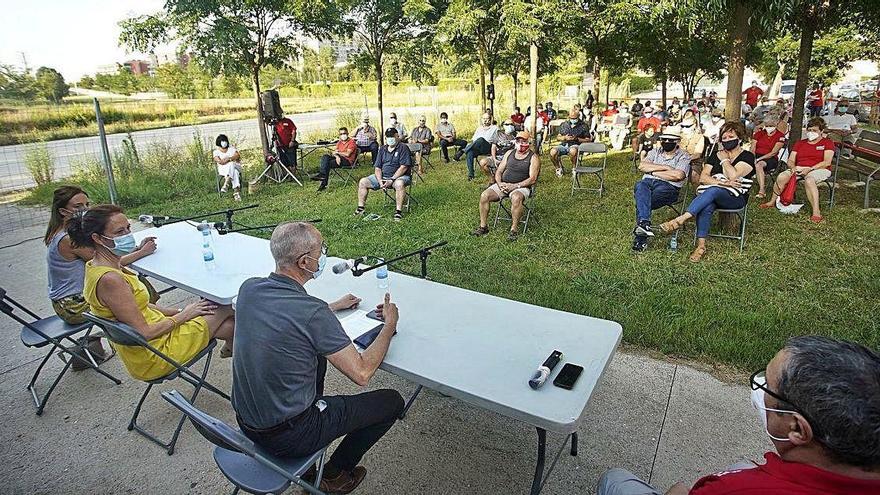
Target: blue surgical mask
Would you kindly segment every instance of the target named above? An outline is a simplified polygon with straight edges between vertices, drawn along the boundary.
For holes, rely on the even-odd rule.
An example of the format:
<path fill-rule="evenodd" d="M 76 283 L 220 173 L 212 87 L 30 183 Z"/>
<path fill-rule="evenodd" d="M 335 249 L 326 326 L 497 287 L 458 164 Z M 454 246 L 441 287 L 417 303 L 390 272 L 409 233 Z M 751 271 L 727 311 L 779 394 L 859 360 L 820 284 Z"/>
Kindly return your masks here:
<path fill-rule="evenodd" d="M 576 125 L 578 121 L 577 119 L 569 119 L 570 124 L 572 125 Z"/>
<path fill-rule="evenodd" d="M 114 242 L 114 247 L 110 250 L 118 256 L 123 256 L 132 253 L 136 248 L 136 242 L 132 233 L 127 234 L 112 238 L 103 235 L 101 236 Z"/>
<path fill-rule="evenodd" d="M 326 263 L 326 254 L 322 253 L 318 259 L 318 263 L 317 270 L 312 273 L 313 279 L 317 279 L 322 273 L 325 267 Z"/>
<path fill-rule="evenodd" d="M 386 143 L 387 145 L 392 147 L 396 145 L 397 143 L 397 138 L 393 137 L 387 137 L 386 139 Z"/>

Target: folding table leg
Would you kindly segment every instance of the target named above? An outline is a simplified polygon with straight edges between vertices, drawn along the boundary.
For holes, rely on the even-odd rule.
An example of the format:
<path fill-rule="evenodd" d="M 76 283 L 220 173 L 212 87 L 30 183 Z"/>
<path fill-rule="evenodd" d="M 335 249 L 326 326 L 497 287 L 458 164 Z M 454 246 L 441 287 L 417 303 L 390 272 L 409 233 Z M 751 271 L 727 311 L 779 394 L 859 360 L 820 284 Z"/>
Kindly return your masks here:
<path fill-rule="evenodd" d="M 408 400 L 403 410 L 399 416 L 399 419 L 402 420 L 404 419 L 408 411 L 423 388 L 423 385 L 419 385 L 413 394 Z"/>
<path fill-rule="evenodd" d="M 546 429 L 536 428 L 538 436 L 538 446 L 537 459 L 535 473 L 530 491 L 530 495 L 539 495 L 542 490 L 544 485 L 552 472 L 563 450 L 567 444 L 570 437 L 572 441 L 571 452 L 573 456 L 577 454 L 577 432 L 567 435 L 555 455 L 552 462 L 546 472 L 544 472 L 546 459 Z"/>

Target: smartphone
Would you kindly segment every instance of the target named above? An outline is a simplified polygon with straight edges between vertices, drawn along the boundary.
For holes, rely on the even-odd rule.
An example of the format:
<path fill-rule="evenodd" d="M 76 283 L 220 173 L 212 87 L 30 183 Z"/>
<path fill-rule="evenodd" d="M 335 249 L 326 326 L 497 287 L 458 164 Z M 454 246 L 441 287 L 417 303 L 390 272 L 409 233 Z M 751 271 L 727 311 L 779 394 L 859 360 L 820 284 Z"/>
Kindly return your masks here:
<path fill-rule="evenodd" d="M 561 370 L 553 382 L 554 385 L 564 389 L 571 390 L 579 377 L 583 370 L 582 366 L 577 365 L 570 363 L 566 363 Z"/>

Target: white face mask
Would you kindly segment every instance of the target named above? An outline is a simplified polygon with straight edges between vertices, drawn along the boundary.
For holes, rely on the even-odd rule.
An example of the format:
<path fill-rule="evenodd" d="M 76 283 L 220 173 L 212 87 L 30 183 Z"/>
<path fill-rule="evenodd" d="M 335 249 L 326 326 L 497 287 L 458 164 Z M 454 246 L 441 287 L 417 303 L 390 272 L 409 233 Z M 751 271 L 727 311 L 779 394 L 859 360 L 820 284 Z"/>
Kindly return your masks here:
<path fill-rule="evenodd" d="M 229 143 L 226 141 L 221 141 L 220 143 L 220 147 L 223 148 L 227 148 Z"/>
<path fill-rule="evenodd" d="M 446 119 L 441 119 L 440 122 L 442 124 L 447 124 L 448 122 L 448 120 Z"/>
<path fill-rule="evenodd" d="M 776 132 L 776 127 L 774 126 L 767 126 L 766 125 L 765 130 L 767 133 L 768 134 L 772 134 L 775 130 Z"/>
<path fill-rule="evenodd" d="M 347 140 L 348 138 L 348 134 L 340 134 L 339 139 L 343 141 Z"/>
<path fill-rule="evenodd" d="M 807 131 L 807 139 L 810 141 L 814 141 L 819 139 L 820 135 L 818 132 L 813 131 L 809 131 L 808 133 Z"/>
<path fill-rule="evenodd" d="M 509 134 L 513 134 L 513 133 L 515 130 L 514 126 L 510 125 L 505 125 L 504 128 L 506 133 Z"/>
<path fill-rule="evenodd" d="M 390 123 L 393 125 L 397 123 L 397 119 L 393 117 L 391 118 L 390 119 Z"/>
<path fill-rule="evenodd" d="M 764 398 L 765 394 L 764 390 L 759 388 L 759 389 L 751 391 L 751 398 L 752 404 L 758 413 L 765 432 L 771 439 L 782 442 L 787 442 L 791 439 L 776 437 L 769 432 L 768 426 L 767 413 L 770 412 L 786 414 L 795 414 L 795 411 L 784 410 L 769 408 L 765 406 Z"/>

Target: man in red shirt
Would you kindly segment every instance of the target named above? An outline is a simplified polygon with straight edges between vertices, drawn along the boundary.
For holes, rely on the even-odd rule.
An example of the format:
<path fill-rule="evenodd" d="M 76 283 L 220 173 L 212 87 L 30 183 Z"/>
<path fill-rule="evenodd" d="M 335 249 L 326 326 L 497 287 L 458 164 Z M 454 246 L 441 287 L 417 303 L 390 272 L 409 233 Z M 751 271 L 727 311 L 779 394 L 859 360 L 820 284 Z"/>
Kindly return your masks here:
<path fill-rule="evenodd" d="M 755 80 L 752 81 L 752 86 L 743 91 L 742 94 L 746 95 L 746 102 L 750 107 L 755 108 L 757 105 L 759 99 L 765 92 L 758 86 L 758 82 Z"/>
<path fill-rule="evenodd" d="M 667 495 L 864 495 L 880 493 L 880 365 L 880 356 L 862 345 L 818 336 L 804 336 L 790 339 L 769 363 L 765 371 L 757 372 L 751 376 L 752 402 L 777 452 L 766 452 L 764 464 L 741 465 L 701 478 L 690 488 L 678 482 L 667 491 Z M 598 484 L 598 495 L 661 495 L 659 491 L 621 468 L 604 473 Z M 722 425 L 722 428 L 736 429 L 736 425 Z"/>
<path fill-rule="evenodd" d="M 661 129 L 661 121 L 654 115 L 654 111 L 653 107 L 648 106 L 643 109 L 643 117 L 638 120 L 637 127 L 638 133 L 642 133 L 649 126 L 654 126 L 655 131 Z"/>
<path fill-rule="evenodd" d="M 521 111 L 520 107 L 516 106 L 512 115 L 511 113 L 510 119 L 513 123 L 515 127 L 518 131 L 522 130 L 525 119 L 525 115 Z"/>
<path fill-rule="evenodd" d="M 778 123 L 778 119 L 772 116 L 767 116 L 760 127 L 754 132 L 752 141 L 753 145 L 753 152 L 755 156 L 755 168 L 759 186 L 756 198 L 765 198 L 765 177 L 768 173 L 772 174 L 776 169 L 778 165 L 778 153 L 785 143 L 785 136 L 777 127 Z"/>
<path fill-rule="evenodd" d="M 810 112 L 810 117 L 819 117 L 821 113 L 821 110 L 824 106 L 824 92 L 819 83 L 815 83 L 813 87 L 808 96 Z"/>
<path fill-rule="evenodd" d="M 320 172 L 310 178 L 313 180 L 321 182 L 318 191 L 322 191 L 326 188 L 328 183 L 331 168 L 352 167 L 358 150 L 356 141 L 350 137 L 346 126 L 339 129 L 339 138 L 335 147 L 335 151 L 331 154 L 326 154 L 321 157 Z"/>

